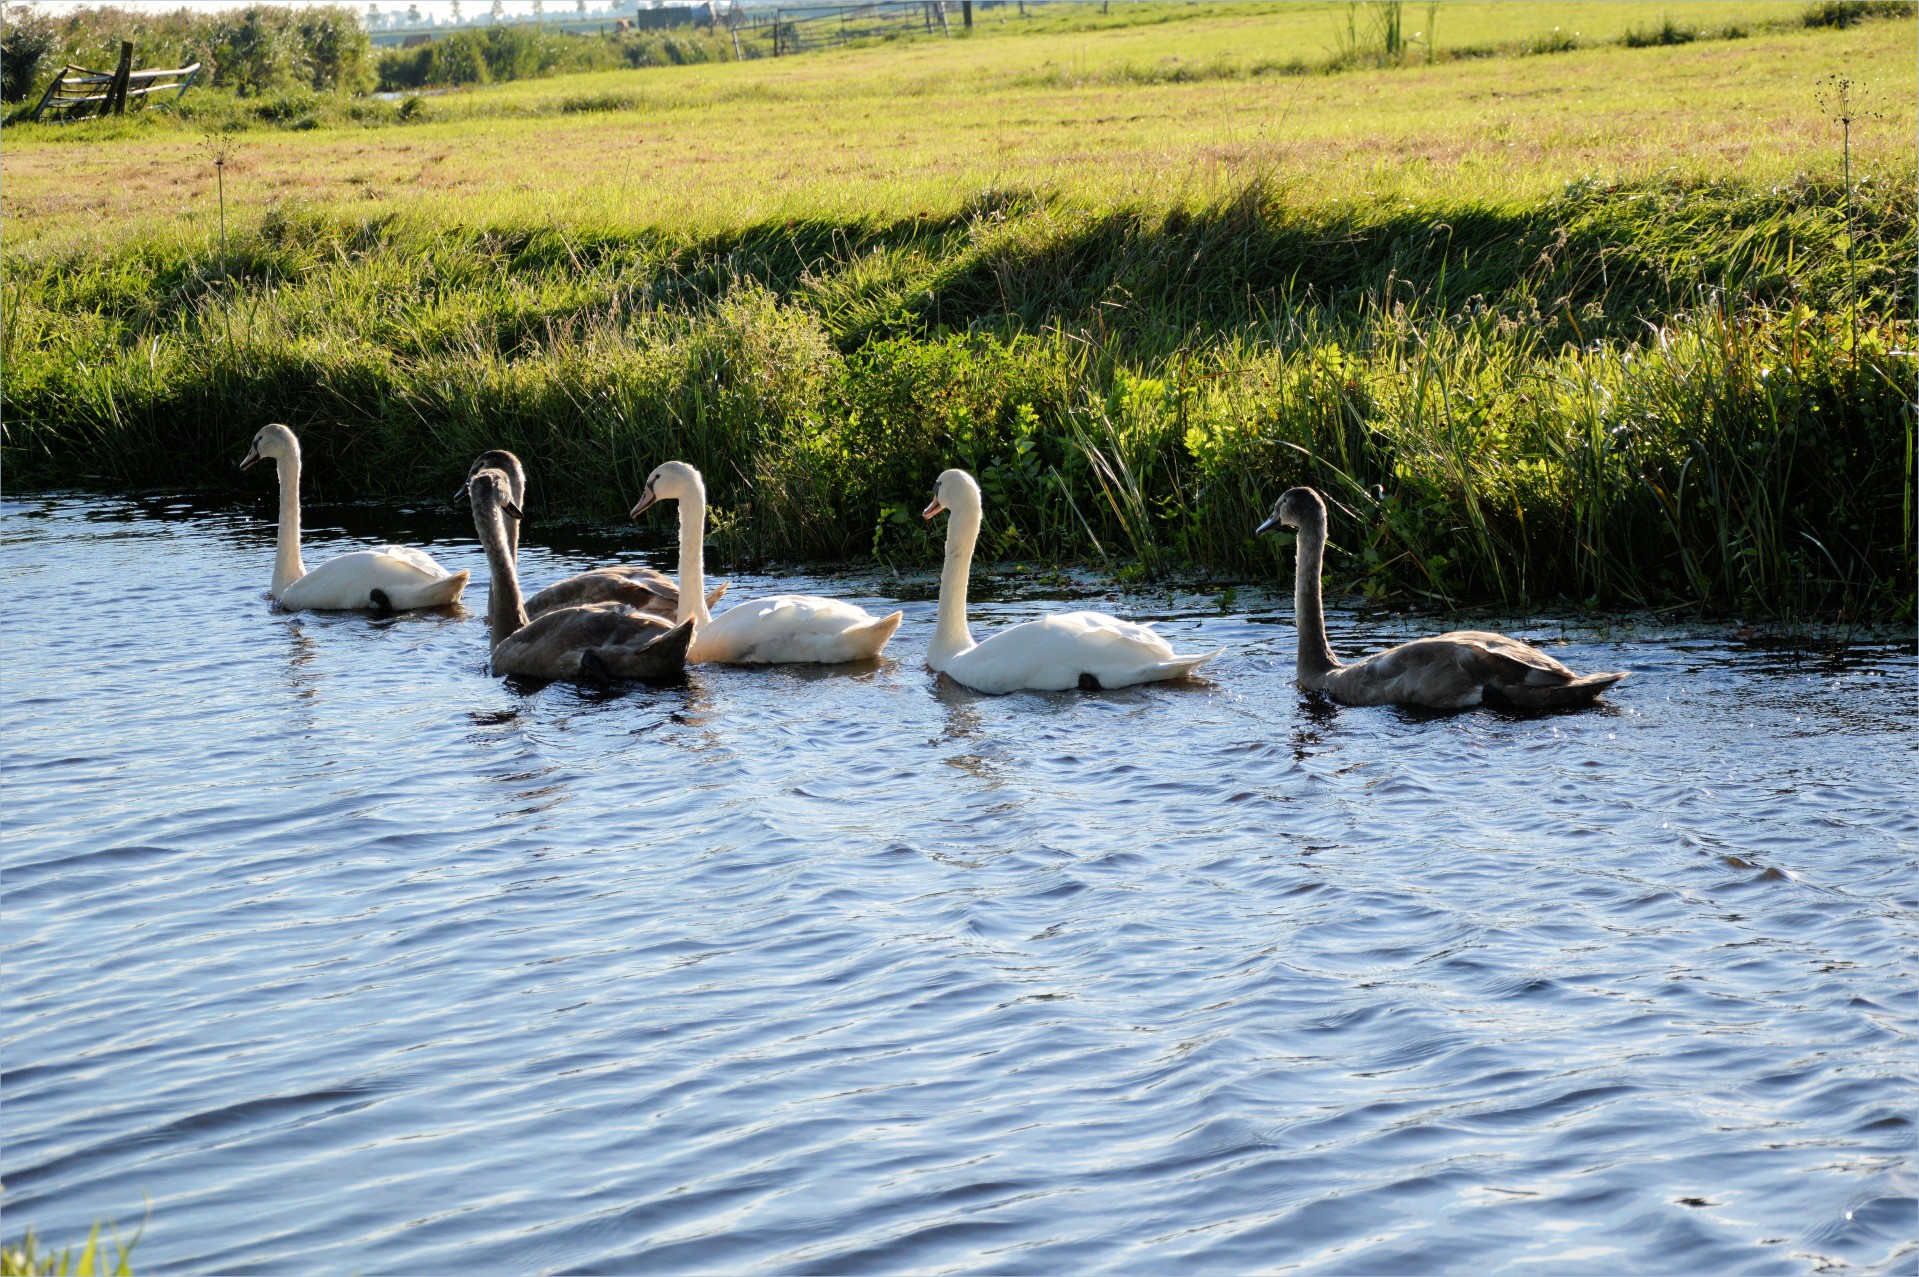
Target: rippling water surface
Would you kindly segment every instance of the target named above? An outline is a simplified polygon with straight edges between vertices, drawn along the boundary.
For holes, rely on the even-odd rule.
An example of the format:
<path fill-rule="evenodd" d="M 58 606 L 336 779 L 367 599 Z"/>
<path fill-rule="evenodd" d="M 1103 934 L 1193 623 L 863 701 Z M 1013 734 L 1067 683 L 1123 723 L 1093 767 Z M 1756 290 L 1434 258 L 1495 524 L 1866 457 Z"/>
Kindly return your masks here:
<path fill-rule="evenodd" d="M 471 614 L 289 616 L 265 600 L 273 528 L 253 512 L 70 498 L 8 504 L 0 563 L 3 744 L 5 1231 L 72 1239 L 98 1219 L 146 1228 L 141 1267 L 187 1271 L 1425 1271 L 1914 1271 L 1916 1241 L 1914 658 L 1895 647 L 1821 661 L 1698 631 L 1522 625 L 1576 667 L 1634 671 L 1603 709 L 1535 719 L 1318 708 L 1292 688 L 1290 608 L 1269 596 L 1132 595 L 1108 607 L 1151 617 L 1183 648 L 1229 647 L 1204 683 L 1113 693 L 979 697 L 933 680 L 922 666 L 934 610 L 927 581 L 832 581 L 868 607 L 913 597 L 886 662 L 849 671 L 694 669 L 683 686 L 610 691 L 509 686 L 485 674 L 479 587 Z M 457 519 L 355 513 L 357 535 L 408 538 L 485 575 Z M 533 585 L 610 555 L 604 546 L 550 550 L 530 523 L 523 572 Z M 1413 632 L 1380 620 L 1334 619 L 1334 643 L 1352 653 Z M 313 511 L 308 561 L 359 542 Z M 974 609 L 981 628 L 1055 604 L 1019 598 Z M 734 597 L 793 584 L 741 578 Z"/>

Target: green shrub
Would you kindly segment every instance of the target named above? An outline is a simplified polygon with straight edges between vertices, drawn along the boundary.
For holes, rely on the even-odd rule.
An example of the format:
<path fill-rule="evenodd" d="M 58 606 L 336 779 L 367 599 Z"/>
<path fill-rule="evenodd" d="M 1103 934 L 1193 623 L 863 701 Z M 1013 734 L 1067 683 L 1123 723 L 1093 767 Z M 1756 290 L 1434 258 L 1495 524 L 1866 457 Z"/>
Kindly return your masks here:
<path fill-rule="evenodd" d="M 529 26 L 504 25 L 462 28 L 420 47 L 385 51 L 378 62 L 379 87 L 384 91 L 456 86 L 544 77 L 556 74 L 725 60 L 732 55 L 728 41 L 712 33 L 629 32 L 603 36 L 560 33 Z"/>
<path fill-rule="evenodd" d="M 1628 47 L 1635 48 L 1678 45 L 1690 43 L 1700 38 L 1700 30 L 1692 24 L 1677 23 L 1668 15 L 1655 27 L 1643 28 L 1636 25 L 1628 30 L 1623 38 L 1623 43 Z"/>
<path fill-rule="evenodd" d="M 1817 0 L 1805 9 L 1802 20 L 1805 27 L 1848 27 L 1868 18 L 1911 16 L 1913 9 L 1912 0 Z"/>
<path fill-rule="evenodd" d="M 40 90 L 62 62 L 109 70 L 117 64 L 122 39 L 135 44 L 135 66 L 168 68 L 203 63 L 202 82 L 249 97 L 298 88 L 344 94 L 363 92 L 373 84 L 371 43 L 351 9 L 340 5 L 305 7 L 257 4 L 243 8 L 208 11 L 89 6 L 41 16 L 32 27 L 36 38 L 50 40 L 32 72 L 22 67 L 19 79 L 27 85 L 22 98 Z"/>
<path fill-rule="evenodd" d="M 43 67 L 50 76 L 52 68 L 45 65 L 58 46 L 59 40 L 52 17 L 40 11 L 17 3 L 0 6 L 0 102 L 22 102 L 42 78 Z"/>

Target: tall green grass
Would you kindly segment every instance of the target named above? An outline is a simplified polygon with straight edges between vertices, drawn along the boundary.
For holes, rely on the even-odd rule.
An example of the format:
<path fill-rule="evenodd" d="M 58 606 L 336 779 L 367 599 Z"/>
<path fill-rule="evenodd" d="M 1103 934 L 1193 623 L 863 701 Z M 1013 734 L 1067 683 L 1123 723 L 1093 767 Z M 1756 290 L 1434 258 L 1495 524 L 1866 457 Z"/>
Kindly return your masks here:
<path fill-rule="evenodd" d="M 116 1233 L 109 1244 L 103 1244 L 100 1225 L 95 1225 L 84 1244 L 78 1248 L 66 1247 L 56 1251 L 44 1245 L 30 1229 L 16 1245 L 0 1245 L 0 1277 L 128 1277 L 132 1274 L 131 1253 L 139 1238 L 121 1241 Z"/>
<path fill-rule="evenodd" d="M 1282 187 L 1256 182 L 1217 203 L 1166 212 L 1080 208 L 1038 192 L 986 191 L 954 217 L 856 223 L 778 221 L 709 237 L 548 226 L 452 226 L 399 216 L 271 215 L 220 253 L 177 235 L 15 262 L 7 284 L 4 364 L 5 458 L 14 485 L 230 485 L 247 436 L 265 420 L 286 420 L 305 434 L 312 498 L 439 496 L 482 448 L 506 445 L 529 460 L 540 510 L 617 518 L 659 460 L 683 456 L 706 471 L 717 508 L 716 550 L 736 555 L 929 561 L 938 549 L 914 513 L 946 465 L 973 468 L 989 495 L 984 552 L 1029 560 L 1102 562 L 1125 574 L 1181 569 L 1285 576 L 1284 550 L 1250 534 L 1283 487 L 1309 481 L 1335 501 L 1333 570 L 1365 595 L 1453 604 L 1480 600 L 1890 616 L 1913 611 L 1913 221 L 1910 171 L 1853 190 L 1858 289 L 1847 279 L 1845 194 L 1834 186 L 1580 182 L 1532 206 L 1299 205 Z"/>

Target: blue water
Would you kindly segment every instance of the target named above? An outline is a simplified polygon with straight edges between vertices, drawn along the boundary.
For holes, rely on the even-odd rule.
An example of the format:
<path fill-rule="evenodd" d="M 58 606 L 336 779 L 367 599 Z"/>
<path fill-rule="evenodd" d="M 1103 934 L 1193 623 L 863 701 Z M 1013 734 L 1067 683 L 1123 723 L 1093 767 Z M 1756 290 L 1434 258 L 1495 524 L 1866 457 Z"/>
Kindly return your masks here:
<path fill-rule="evenodd" d="M 871 607 L 911 600 L 886 662 L 856 671 L 693 669 L 683 686 L 597 690 L 507 685 L 484 672 L 483 560 L 456 518 L 310 510 L 308 557 L 395 536 L 476 571 L 472 614 L 295 616 L 270 606 L 271 510 L 68 497 L 7 503 L 0 557 L 0 808 L 4 1233 L 72 1242 L 98 1220 L 144 1230 L 135 1264 L 165 1271 L 1395 1272 L 1914 1272 L 1918 1257 L 1914 656 L 1898 645 L 1811 656 L 1706 627 L 1510 622 L 1577 668 L 1633 671 L 1600 709 L 1540 718 L 1321 708 L 1293 689 L 1290 607 L 1270 593 L 1073 595 L 1160 626 L 1183 649 L 1229 646 L 1204 682 L 1115 693 L 976 697 L 927 675 L 931 583 L 874 576 L 811 583 Z M 613 555 L 605 545 L 548 546 L 529 524 L 522 571 L 531 585 Z M 1431 625 L 1335 614 L 1334 645 L 1355 654 Z M 1057 605 L 1004 579 L 973 617 L 979 630 Z M 809 583 L 740 577 L 733 598 Z"/>

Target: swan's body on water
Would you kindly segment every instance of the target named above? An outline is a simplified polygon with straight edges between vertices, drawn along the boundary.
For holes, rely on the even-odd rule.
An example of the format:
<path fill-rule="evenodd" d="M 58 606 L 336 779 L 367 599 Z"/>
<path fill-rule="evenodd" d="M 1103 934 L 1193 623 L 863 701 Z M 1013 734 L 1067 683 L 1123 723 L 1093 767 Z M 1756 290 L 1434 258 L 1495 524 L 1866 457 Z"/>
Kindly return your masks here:
<path fill-rule="evenodd" d="M 469 578 L 468 571 L 448 572 L 423 551 L 411 547 L 388 545 L 375 550 L 351 552 L 326 561 L 310 572 L 305 568 L 300 549 L 301 525 L 299 491 L 302 465 L 300 445 L 289 427 L 274 423 L 260 429 L 240 466 L 243 470 L 263 459 L 274 459 L 281 489 L 276 554 L 269 594 L 284 607 L 295 610 L 407 610 L 449 605 L 458 601 Z"/>
<path fill-rule="evenodd" d="M 1323 499 L 1311 488 L 1299 487 L 1284 492 L 1257 533 L 1263 534 L 1284 526 L 1298 529 L 1295 600 L 1298 633 L 1297 678 L 1302 689 L 1323 693 L 1338 703 L 1356 706 L 1399 704 L 1458 710 L 1488 703 L 1522 709 L 1547 709 L 1585 704 L 1628 675 L 1623 672 L 1581 676 L 1536 647 L 1494 632 L 1456 631 L 1409 642 L 1345 665 L 1331 651 L 1325 632 L 1321 578 L 1328 515 Z"/>
<path fill-rule="evenodd" d="M 508 519 L 518 520 L 518 506 L 511 501 L 509 476 L 491 467 L 474 473 L 467 483 L 477 531 L 489 560 L 488 621 L 492 645 L 491 666 L 494 673 L 570 681 L 669 677 L 682 672 L 693 627 L 688 623 L 675 624 L 618 603 L 593 603 L 553 609 L 529 619 L 520 594 L 515 561 L 509 550 Z"/>
<path fill-rule="evenodd" d="M 1112 689 L 1188 676 L 1219 653 L 1180 654 L 1147 626 L 1088 611 L 1061 613 L 1009 626 L 975 643 L 965 618 L 971 559 L 983 517 L 980 489 L 970 473 L 950 469 L 939 476 L 934 499 L 923 512 L 926 519 L 950 510 L 936 630 L 928 651 L 928 667 L 974 690 L 995 694 L 1024 690 Z"/>
<path fill-rule="evenodd" d="M 595 603 L 620 603 L 668 620 L 674 620 L 678 611 L 678 588 L 672 578 L 654 568 L 635 565 L 610 565 L 577 573 L 545 587 L 524 600 L 524 608 L 531 618 L 556 608 Z M 468 481 L 483 469 L 496 469 L 506 476 L 511 508 L 522 513 L 504 516 L 509 552 L 517 560 L 520 525 L 525 507 L 526 471 L 518 456 L 507 449 L 491 449 L 477 457 L 469 471 Z M 728 587 L 724 582 L 706 594 L 709 607 L 725 593 Z"/>
<path fill-rule="evenodd" d="M 662 464 L 649 477 L 643 495 L 631 512 L 634 518 L 658 500 L 676 500 L 679 504 L 680 542 L 679 619 L 694 622 L 695 632 L 688 659 L 700 663 L 842 663 L 878 657 L 900 624 L 903 612 L 876 617 L 854 604 L 819 596 L 779 595 L 743 602 L 714 617 L 703 595 L 703 538 L 706 504 L 703 476 L 692 465 L 676 461 Z"/>

